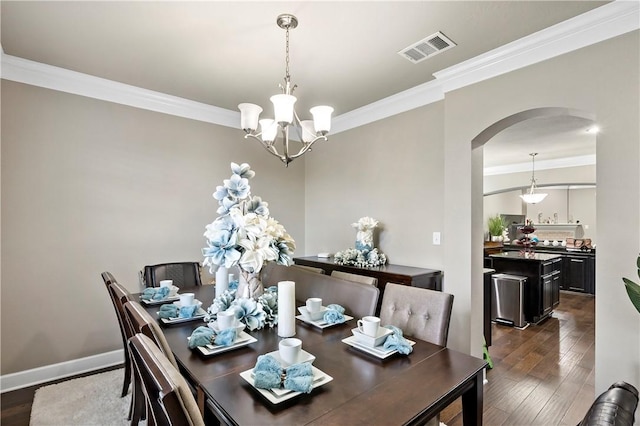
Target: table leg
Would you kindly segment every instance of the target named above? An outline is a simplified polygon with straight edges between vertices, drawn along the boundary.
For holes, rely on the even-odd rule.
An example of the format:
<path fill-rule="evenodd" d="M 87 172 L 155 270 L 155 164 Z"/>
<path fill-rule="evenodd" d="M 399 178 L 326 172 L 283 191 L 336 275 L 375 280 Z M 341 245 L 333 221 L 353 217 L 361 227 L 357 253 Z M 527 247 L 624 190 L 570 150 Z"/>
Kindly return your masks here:
<path fill-rule="evenodd" d="M 467 391 L 463 393 L 462 398 L 463 424 L 466 426 L 481 426 L 483 422 L 483 370 L 480 370 L 474 377 L 472 380 L 472 386 Z"/>

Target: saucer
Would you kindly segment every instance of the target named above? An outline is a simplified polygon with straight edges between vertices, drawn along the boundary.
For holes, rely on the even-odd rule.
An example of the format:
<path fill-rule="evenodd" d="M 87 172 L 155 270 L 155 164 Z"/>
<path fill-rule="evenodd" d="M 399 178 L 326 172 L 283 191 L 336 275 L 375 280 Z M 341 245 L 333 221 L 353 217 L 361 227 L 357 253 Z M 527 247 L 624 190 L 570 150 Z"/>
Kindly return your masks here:
<path fill-rule="evenodd" d="M 207 325 L 212 329 L 217 333 L 218 333 L 223 330 L 220 330 L 216 321 L 215 321 L 207 323 L 209 324 Z M 239 322 L 238 325 L 235 326 L 236 332 L 239 335 L 241 331 L 243 331 L 246 327 L 244 323 Z"/>
<path fill-rule="evenodd" d="M 377 336 L 373 337 L 363 334 L 357 327 L 351 330 L 354 336 L 358 342 L 366 346 L 375 347 L 383 344 L 387 336 L 393 333 L 393 331 L 387 328 L 383 327 L 379 327 Z"/>
<path fill-rule="evenodd" d="M 317 358 L 313 355 L 301 349 L 297 359 L 293 364 L 307 363 L 313 364 L 312 363 Z M 280 356 L 279 351 L 275 351 L 271 352 L 264 355 L 270 355 L 274 358 L 284 367 L 286 367 L 292 364 L 285 362 Z"/>
<path fill-rule="evenodd" d="M 324 314 L 327 310 L 327 307 L 322 306 L 320 310 L 312 313 L 308 311 L 306 306 L 300 306 L 302 307 L 298 307 L 298 311 L 304 316 L 312 321 L 316 321 L 322 319 L 324 315 Z"/>

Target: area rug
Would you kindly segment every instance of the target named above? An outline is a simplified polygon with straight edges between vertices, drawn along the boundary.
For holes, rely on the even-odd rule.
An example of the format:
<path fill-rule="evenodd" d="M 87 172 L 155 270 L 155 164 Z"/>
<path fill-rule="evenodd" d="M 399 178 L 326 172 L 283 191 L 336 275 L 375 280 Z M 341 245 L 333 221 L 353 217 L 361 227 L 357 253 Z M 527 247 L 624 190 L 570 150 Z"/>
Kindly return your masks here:
<path fill-rule="evenodd" d="M 129 408 L 130 394 L 122 398 L 120 397 L 124 372 L 122 368 L 107 372 L 69 380 L 56 384 L 42 387 L 36 390 L 32 407 L 30 422 L 30 426 L 51 425 L 61 426 L 86 425 L 102 425 L 106 426 L 119 425 L 128 425 L 127 417 Z"/>

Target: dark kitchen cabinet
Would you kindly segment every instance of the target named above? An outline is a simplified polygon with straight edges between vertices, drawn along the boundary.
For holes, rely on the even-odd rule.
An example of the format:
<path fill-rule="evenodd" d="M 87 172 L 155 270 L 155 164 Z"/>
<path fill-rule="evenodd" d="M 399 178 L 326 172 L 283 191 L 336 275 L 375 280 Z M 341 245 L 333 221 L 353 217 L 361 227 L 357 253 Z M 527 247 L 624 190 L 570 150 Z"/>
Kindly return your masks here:
<path fill-rule="evenodd" d="M 586 293 L 595 293 L 595 259 L 591 256 L 583 256 L 571 254 L 572 255 L 565 255 L 563 262 L 563 289 L 565 290 L 576 291 Z"/>

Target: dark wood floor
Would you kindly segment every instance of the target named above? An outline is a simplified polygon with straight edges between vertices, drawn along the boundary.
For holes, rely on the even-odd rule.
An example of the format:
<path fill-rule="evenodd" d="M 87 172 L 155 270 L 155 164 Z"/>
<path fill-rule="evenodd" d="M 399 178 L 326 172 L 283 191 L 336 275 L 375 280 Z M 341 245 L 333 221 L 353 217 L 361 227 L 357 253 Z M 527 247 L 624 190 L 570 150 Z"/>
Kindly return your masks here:
<path fill-rule="evenodd" d="M 576 425 L 581 421 L 594 399 L 595 329 L 595 297 L 567 292 L 562 292 L 559 305 L 551 318 L 536 326 L 531 326 L 524 330 L 492 324 L 492 346 L 488 349 L 494 363 L 494 368 L 488 371 L 484 394 L 484 425 L 491 426 L 510 425 Z M 441 413 L 441 421 L 450 426 L 462 425 L 461 402 L 457 401 Z"/>
<path fill-rule="evenodd" d="M 485 387 L 483 423 L 488 426 L 549 425 L 574 425 L 579 423 L 594 399 L 594 357 L 595 299 L 591 296 L 562 292 L 559 306 L 552 317 L 538 326 L 531 326 L 524 330 L 519 330 L 505 326 L 493 325 L 493 344 L 489 350 L 495 367 L 486 374 L 489 382 Z M 4 426 L 28 426 L 35 389 L 43 385 L 40 385 L 2 394 L 0 423 Z M 461 403 L 457 401 L 441 413 L 441 420 L 449 426 L 462 426 Z"/>

